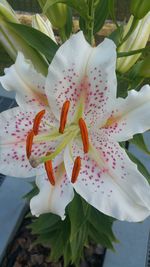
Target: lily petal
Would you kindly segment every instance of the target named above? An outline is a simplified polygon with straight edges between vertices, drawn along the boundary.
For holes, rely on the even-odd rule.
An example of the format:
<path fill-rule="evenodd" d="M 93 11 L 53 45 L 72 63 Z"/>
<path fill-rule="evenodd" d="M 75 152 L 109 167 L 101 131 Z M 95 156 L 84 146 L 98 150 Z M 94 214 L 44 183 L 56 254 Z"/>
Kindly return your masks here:
<path fill-rule="evenodd" d="M 103 119 L 109 105 L 116 97 L 116 77 L 115 73 L 116 59 L 116 46 L 111 40 L 107 39 L 96 48 L 91 47 L 86 41 L 81 31 L 78 34 L 74 35 L 59 48 L 49 68 L 48 76 L 46 82 L 46 93 L 48 97 L 50 106 L 58 120 L 59 118 L 61 109 L 65 100 L 70 100 L 71 105 L 69 114 L 71 119 L 77 108 L 77 103 L 81 105 L 82 104 L 86 106 L 85 111 L 85 116 L 88 116 L 88 121 L 90 124 L 94 121 Z M 78 100 L 83 98 L 82 103 Z"/>
<path fill-rule="evenodd" d="M 148 85 L 144 85 L 139 92 L 132 90 L 128 93 L 128 95 L 125 99 L 121 98 L 116 99 L 116 102 L 109 118 L 103 128 L 104 129 L 104 133 L 111 137 L 119 142 L 128 140 L 132 138 L 134 134 L 141 133 L 142 133 L 150 129 L 150 86 Z"/>
<path fill-rule="evenodd" d="M 27 135 L 32 128 L 34 118 L 37 113 L 30 111 L 25 112 L 18 107 L 2 112 L 0 115 L 0 125 L 1 129 L 0 134 L 0 172 L 7 175 L 18 177 L 31 177 L 35 175 L 35 169 L 32 168 L 26 156 L 26 141 Z M 31 152 L 33 156 L 38 157 L 45 155 L 49 151 L 53 151 L 58 142 L 56 141 L 50 142 L 42 141 L 33 143 L 32 152 Z M 39 129 L 39 133 L 42 134 L 51 133 L 49 126 L 45 123 L 47 118 L 48 122 L 52 124 L 52 121 L 48 113 L 46 113 L 40 125 Z M 62 162 L 62 155 L 60 154 L 58 163 Z"/>
<path fill-rule="evenodd" d="M 48 105 L 48 104 L 44 89 L 45 89 L 45 77 L 39 73 L 35 70 L 32 64 L 29 60 L 26 60 L 21 52 L 19 52 L 15 63 L 10 67 L 6 69 L 5 70 L 5 75 L 0 77 L 0 81 L 2 85 L 6 90 L 11 91 L 15 91 L 16 93 L 16 100 L 17 102 L 22 108 L 27 109 L 28 106 L 31 109 L 38 110 Z"/>
<path fill-rule="evenodd" d="M 56 183 L 53 187 L 48 180 L 47 177 L 46 173 L 44 171 L 40 176 L 38 172 L 36 178 L 36 183 L 40 191 L 39 191 L 38 195 L 35 196 L 31 199 L 30 204 L 31 213 L 37 217 L 42 214 L 51 212 L 58 215 L 63 219 L 65 219 L 65 209 L 67 205 L 71 202 L 74 196 L 73 188 L 71 184 L 66 175 L 66 174 L 63 163 L 59 167 L 54 169 L 54 171 L 56 179 Z"/>
<path fill-rule="evenodd" d="M 82 93 L 84 89 L 84 79 L 86 75 L 86 68 L 89 56 L 93 48 L 87 43 L 84 37 L 82 31 L 74 35 L 60 47 L 56 53 L 52 62 L 49 67 L 48 75 L 46 81 L 46 93 L 51 107 L 57 119 L 59 119 L 61 109 L 65 101 L 68 100 L 71 102 L 69 115 L 71 119 L 75 111 L 77 104 Z"/>
<path fill-rule="evenodd" d="M 109 40 L 110 39 L 106 39 L 96 47 L 92 49 L 92 52 L 88 60 L 87 69 L 87 74 L 89 85 L 86 89 L 87 89 L 87 97 L 86 101 L 85 114 L 86 122 L 91 125 L 98 121 L 102 123 L 106 118 L 108 116 L 108 112 L 111 104 L 113 103 L 116 98 L 117 83 L 115 70 L 116 66 L 116 47 L 113 41 Z"/>
<path fill-rule="evenodd" d="M 64 157 L 65 166 L 68 177 L 71 177 L 73 166 L 73 159 L 80 155 L 81 159 L 81 169 L 77 181 L 73 185 L 75 190 L 90 204 L 100 211 L 108 215 L 116 218 L 120 220 L 133 221 L 141 221 L 150 215 L 150 188 L 145 178 L 139 173 L 135 164 L 130 161 L 125 152 L 118 144 L 112 141 L 103 139 L 97 133 L 94 137 L 93 145 L 95 145 L 95 149 L 91 149 L 89 154 L 83 154 L 81 146 L 74 142 L 72 146 L 72 155 L 68 146 L 66 149 Z"/>

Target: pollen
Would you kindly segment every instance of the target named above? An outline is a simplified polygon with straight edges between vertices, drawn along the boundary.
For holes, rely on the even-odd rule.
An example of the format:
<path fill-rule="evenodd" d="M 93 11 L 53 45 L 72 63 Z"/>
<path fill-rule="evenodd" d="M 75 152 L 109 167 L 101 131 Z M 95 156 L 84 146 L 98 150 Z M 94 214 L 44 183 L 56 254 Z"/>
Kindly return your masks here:
<path fill-rule="evenodd" d="M 81 168 L 81 158 L 78 156 L 75 160 L 72 173 L 71 182 L 74 183 L 76 182 Z"/>
<path fill-rule="evenodd" d="M 79 120 L 79 124 L 81 135 L 83 146 L 84 153 L 88 153 L 89 149 L 89 140 L 87 127 L 85 122 L 81 117 Z"/>
<path fill-rule="evenodd" d="M 32 129 L 28 134 L 26 140 L 26 153 L 28 160 L 30 158 L 32 149 L 34 135 L 34 131 Z"/>
<path fill-rule="evenodd" d="M 60 125 L 59 132 L 63 134 L 66 124 L 67 120 L 68 113 L 70 105 L 70 101 L 66 100 L 63 105 L 61 112 L 60 121 Z"/>
<path fill-rule="evenodd" d="M 49 182 L 52 183 L 50 184 L 54 186 L 55 184 L 55 178 L 53 170 L 52 161 L 53 160 L 48 160 L 50 161 L 47 161 L 44 163 L 46 172 L 47 174 L 47 178 L 48 176 Z M 50 153 L 47 153 L 46 156 L 50 155 Z"/>
<path fill-rule="evenodd" d="M 38 135 L 40 123 L 45 113 L 45 110 L 40 110 L 42 111 L 38 112 L 34 119 L 33 127 L 34 135 Z"/>

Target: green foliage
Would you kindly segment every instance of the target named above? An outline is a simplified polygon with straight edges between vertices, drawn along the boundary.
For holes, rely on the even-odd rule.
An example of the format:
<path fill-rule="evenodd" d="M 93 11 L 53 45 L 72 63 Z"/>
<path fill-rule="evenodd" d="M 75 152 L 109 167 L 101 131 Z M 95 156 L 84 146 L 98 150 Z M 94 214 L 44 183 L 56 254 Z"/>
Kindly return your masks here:
<path fill-rule="evenodd" d="M 35 29 L 25 25 L 13 23 L 10 23 L 10 25 L 18 34 L 22 36 L 22 37 L 31 47 L 35 49 L 39 52 L 43 54 L 48 60 L 50 62 L 51 62 L 58 48 L 58 47 L 54 41 L 46 35 L 43 33 Z"/>
<path fill-rule="evenodd" d="M 43 9 L 44 14 L 48 9 L 49 8 L 55 4 L 58 3 L 62 3 L 66 4 L 72 8 L 73 8 L 78 12 L 80 16 L 86 19 L 87 19 L 88 10 L 88 6 L 85 0 L 80 0 L 80 5 L 78 0 L 47 0 L 47 1 Z"/>
<path fill-rule="evenodd" d="M 50 247 L 51 251 L 49 258 L 50 260 L 57 261 L 63 256 L 64 266 L 66 266 L 71 263 L 78 266 L 82 257 L 84 257 L 84 247 L 87 247 L 90 242 L 93 241 L 97 244 L 98 243 L 108 248 L 113 249 L 113 243 L 117 241 L 112 231 L 112 227 L 113 219 L 101 213 L 97 210 L 88 204 L 79 195 L 75 194 L 73 201 L 69 204 L 66 210 L 66 217 L 64 221 L 61 220 L 59 216 L 50 213 L 42 215 L 38 218 L 32 220 L 34 221 L 27 227 L 31 229 L 33 234 L 37 235 L 37 239 L 35 242 L 35 244 L 39 243 Z"/>
<path fill-rule="evenodd" d="M 108 3 L 108 5 L 109 13 L 114 23 L 115 23 L 118 29 L 119 26 L 117 22 L 115 8 L 116 4 L 116 0 L 109 0 Z"/>
<path fill-rule="evenodd" d="M 148 0 L 131 0 L 130 6 L 130 10 L 131 14 L 133 14 L 135 18 L 140 19 L 142 19 L 150 10 L 150 1 Z"/>
<path fill-rule="evenodd" d="M 107 19 L 109 12 L 109 8 L 108 4 L 109 0 L 102 0 L 100 1 L 99 2 L 97 6 L 96 6 L 94 18 L 94 34 L 98 32 L 102 27 L 104 24 L 106 19 Z"/>

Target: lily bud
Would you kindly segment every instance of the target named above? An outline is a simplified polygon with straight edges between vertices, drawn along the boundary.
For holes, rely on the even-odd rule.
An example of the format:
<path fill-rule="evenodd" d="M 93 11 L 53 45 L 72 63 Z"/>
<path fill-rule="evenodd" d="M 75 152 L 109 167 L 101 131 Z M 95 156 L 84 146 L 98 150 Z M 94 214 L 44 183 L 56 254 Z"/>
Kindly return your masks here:
<path fill-rule="evenodd" d="M 32 20 L 32 27 L 42 32 L 48 36 L 56 43 L 56 41 L 52 27 L 52 26 L 49 20 L 47 19 L 44 20 L 39 14 L 35 14 L 37 15 L 33 15 Z"/>
<path fill-rule="evenodd" d="M 59 4 L 55 4 L 49 7 L 45 13 L 47 17 L 51 22 L 54 28 L 55 27 L 60 29 L 62 28 L 66 25 L 68 13 L 68 8 L 66 4 L 58 3 Z M 39 3 L 42 9 L 43 9 L 47 1 L 45 0 L 38 0 Z"/>
<path fill-rule="evenodd" d="M 130 10 L 131 14 L 136 18 L 139 19 L 143 18 L 150 10 L 150 1 L 148 0 L 133 0 L 131 1 Z"/>
<path fill-rule="evenodd" d="M 118 52 L 126 52 L 144 48 L 145 47 L 149 37 L 150 33 L 150 11 L 143 19 L 139 20 L 139 21 L 136 27 L 132 33 L 124 43 L 119 47 Z M 122 73 L 124 73 L 128 71 L 136 62 L 140 56 L 141 54 L 140 52 L 139 54 L 135 54 L 131 56 L 128 56 L 120 58 L 117 61 L 117 70 Z M 124 31 L 123 37 L 126 35 L 130 28 L 133 20 L 133 16 L 131 16 L 127 25 L 125 26 Z"/>
<path fill-rule="evenodd" d="M 45 75 L 47 74 L 47 63 L 43 57 L 36 51 L 31 47 L 28 44 L 21 36 L 22 35 L 17 34 L 15 30 L 11 27 L 10 22 L 15 23 L 19 23 L 19 22 L 15 14 L 15 13 L 9 5 L 5 0 L 0 0 L 0 42 L 11 58 L 15 61 L 18 53 L 18 51 L 24 52 L 23 53 L 26 58 L 31 60 L 36 69 L 40 72 Z"/>
<path fill-rule="evenodd" d="M 15 14 L 10 6 L 6 1 L 2 0 L 0 2 L 0 41 L 4 47 L 5 49 L 13 60 L 15 60 L 17 55 L 17 50 L 13 43 L 11 43 L 8 37 L 7 26 L 6 21 L 17 23 L 19 23 L 19 22 Z"/>

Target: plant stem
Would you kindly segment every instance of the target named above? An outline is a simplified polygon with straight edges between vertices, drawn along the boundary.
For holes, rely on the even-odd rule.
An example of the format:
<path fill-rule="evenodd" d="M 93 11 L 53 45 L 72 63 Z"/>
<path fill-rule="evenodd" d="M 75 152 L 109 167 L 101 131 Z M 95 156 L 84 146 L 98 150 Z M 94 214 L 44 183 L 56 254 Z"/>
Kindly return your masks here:
<path fill-rule="evenodd" d="M 67 37 L 66 36 L 64 27 L 59 29 L 59 34 L 63 43 L 67 40 Z"/>

